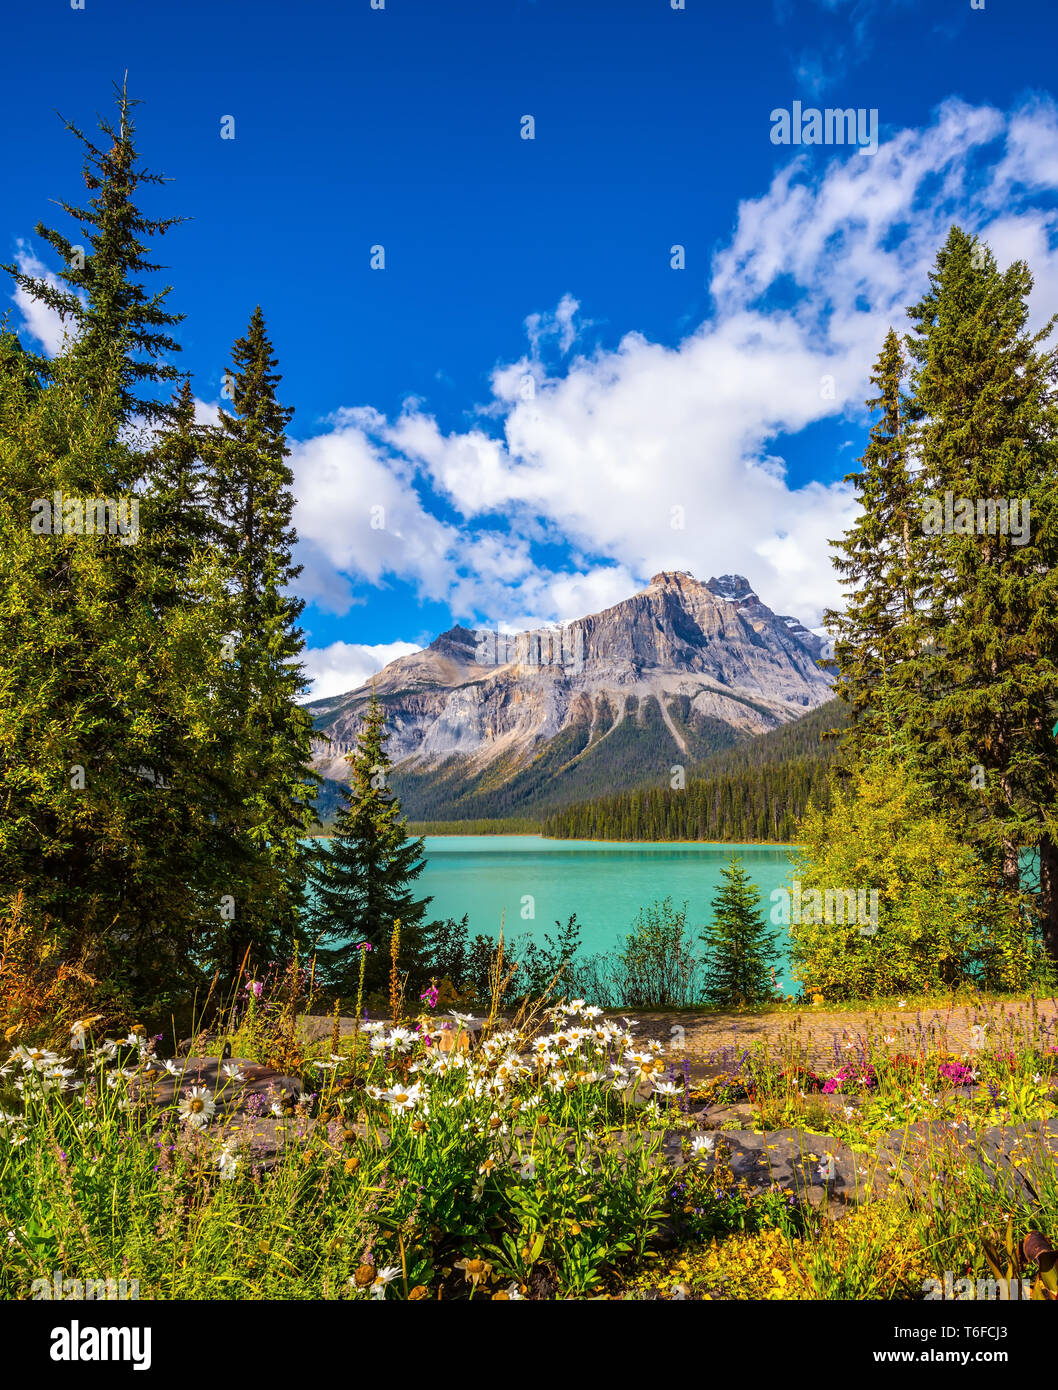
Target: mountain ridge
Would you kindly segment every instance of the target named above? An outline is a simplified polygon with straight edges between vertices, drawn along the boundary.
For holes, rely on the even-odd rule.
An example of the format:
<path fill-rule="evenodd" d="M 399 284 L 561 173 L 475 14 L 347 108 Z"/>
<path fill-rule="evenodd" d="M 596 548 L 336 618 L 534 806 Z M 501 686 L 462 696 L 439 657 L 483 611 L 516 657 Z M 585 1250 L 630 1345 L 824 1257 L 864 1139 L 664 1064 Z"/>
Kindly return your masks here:
<path fill-rule="evenodd" d="M 817 664 L 825 642 L 796 619 L 776 614 L 763 604 L 742 575 L 724 575 L 704 583 L 685 571 L 660 571 L 642 591 L 604 610 L 561 625 L 513 635 L 456 625 L 418 651 L 397 659 L 354 691 L 307 704 L 319 736 L 313 764 L 330 782 L 345 781 L 344 754 L 354 746 L 362 714 L 373 691 L 386 709 L 392 784 L 410 818 L 453 819 L 541 812 L 604 791 L 620 790 L 669 776 L 714 752 L 793 720 L 831 697 L 830 678 Z"/>

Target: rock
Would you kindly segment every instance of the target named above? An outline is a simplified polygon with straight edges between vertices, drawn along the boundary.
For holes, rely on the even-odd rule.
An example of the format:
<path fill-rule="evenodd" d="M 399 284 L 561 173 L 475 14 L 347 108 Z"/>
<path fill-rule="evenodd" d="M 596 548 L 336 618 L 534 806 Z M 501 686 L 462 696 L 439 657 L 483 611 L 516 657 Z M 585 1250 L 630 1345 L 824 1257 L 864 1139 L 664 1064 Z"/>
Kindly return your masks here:
<path fill-rule="evenodd" d="M 734 1122 L 737 1129 L 759 1119 L 759 1109 L 755 1104 L 748 1102 L 738 1102 L 725 1106 L 709 1107 L 698 1113 L 698 1122 L 701 1129 L 720 1130 Z"/>
<path fill-rule="evenodd" d="M 295 1104 L 303 1092 L 303 1082 L 245 1058 L 226 1061 L 216 1057 L 193 1056 L 182 1059 L 182 1068 L 176 1077 L 156 1066 L 131 1083 L 132 1092 L 162 1110 L 177 1104 L 191 1086 L 203 1086 L 210 1092 L 216 1106 L 218 1120 L 239 1113 L 270 1112 L 273 1100 Z M 225 1077 L 221 1069 L 225 1066 L 240 1067 L 244 1079 L 236 1082 Z"/>
<path fill-rule="evenodd" d="M 711 1172 L 722 1154 L 736 1181 L 742 1181 L 751 1192 L 762 1192 L 773 1188 L 789 1193 L 799 1201 L 824 1210 L 829 1218 L 837 1219 L 851 1206 L 877 1195 L 879 1189 L 864 1158 L 831 1136 L 808 1134 L 796 1128 L 761 1134 L 749 1131 L 729 1131 L 716 1135 L 716 1146 L 710 1156 L 694 1161 L 704 1163 Z"/>

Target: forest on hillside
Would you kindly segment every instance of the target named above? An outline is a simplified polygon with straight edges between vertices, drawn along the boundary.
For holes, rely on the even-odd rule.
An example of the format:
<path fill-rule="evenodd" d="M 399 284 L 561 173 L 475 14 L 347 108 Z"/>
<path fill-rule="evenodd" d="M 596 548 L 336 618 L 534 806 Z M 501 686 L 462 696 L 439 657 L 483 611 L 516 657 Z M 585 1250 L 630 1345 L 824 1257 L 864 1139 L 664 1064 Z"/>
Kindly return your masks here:
<path fill-rule="evenodd" d="M 810 800 L 828 805 L 828 776 L 838 744 L 837 735 L 846 724 L 845 706 L 835 699 L 800 719 L 714 755 L 695 767 L 683 788 L 653 786 L 594 798 L 552 813 L 544 818 L 541 832 L 549 837 L 618 840 L 704 840 L 743 843 L 755 841 L 791 842 Z"/>

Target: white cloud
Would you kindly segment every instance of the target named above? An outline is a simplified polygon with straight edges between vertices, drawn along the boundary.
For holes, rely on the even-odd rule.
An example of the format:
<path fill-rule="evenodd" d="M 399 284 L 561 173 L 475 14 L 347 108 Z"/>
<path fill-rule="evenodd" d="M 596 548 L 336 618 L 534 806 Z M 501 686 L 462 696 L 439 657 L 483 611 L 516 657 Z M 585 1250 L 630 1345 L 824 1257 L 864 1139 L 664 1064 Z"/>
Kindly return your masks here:
<path fill-rule="evenodd" d="M 619 600 L 663 567 L 697 574 L 744 573 L 769 605 L 815 624 L 823 607 L 841 604 L 827 540 L 843 532 L 853 514 L 850 491 L 833 477 L 849 468 L 845 444 L 820 461 L 815 482 L 792 486 L 780 442 L 829 417 L 848 420 L 858 454 L 866 429 L 867 375 L 889 326 L 906 330 L 905 306 L 921 297 L 935 254 L 953 221 L 991 241 L 1001 263 L 1025 257 L 1036 274 L 1033 319 L 1043 322 L 1058 296 L 1058 214 L 1031 201 L 1033 189 L 1058 186 L 1058 162 L 1053 155 L 1058 109 L 1037 99 L 1010 114 L 952 99 L 939 107 L 929 127 L 895 133 L 869 160 L 847 150 L 805 153 L 780 167 L 765 193 L 740 205 L 733 235 L 712 264 L 712 316 L 671 348 L 629 331 L 616 348 L 577 355 L 560 370 L 543 366 L 538 349 L 551 336 L 568 351 L 578 304 L 567 294 L 553 314 L 529 316 L 530 355 L 495 368 L 483 425 L 448 434 L 414 401 L 393 421 L 369 409 L 340 412 L 332 432 L 297 446 L 298 517 L 310 594 L 348 605 L 352 595 L 345 575 L 377 586 L 393 575 L 412 581 L 424 596 L 448 602 L 456 617 L 515 627 L 573 617 Z M 571 548 L 566 571 L 534 565 L 534 544 L 544 540 Z M 436 518 L 419 498 L 423 479 L 449 505 L 453 521 Z M 767 297 L 776 285 L 795 288 L 780 311 Z M 385 529 L 370 530 L 369 510 L 385 507 Z"/>
<path fill-rule="evenodd" d="M 48 357 L 56 355 L 61 349 L 68 330 L 72 332 L 72 325 L 65 324 L 58 312 L 30 296 L 22 286 L 17 285 L 12 298 L 22 317 L 21 328 L 39 343 Z M 37 257 L 29 250 L 25 242 L 21 239 L 16 242 L 16 263 L 25 274 L 44 280 L 50 287 L 68 292 L 68 287 Z"/>
<path fill-rule="evenodd" d="M 557 339 L 560 352 L 566 354 L 580 333 L 573 321 L 580 307 L 579 302 L 567 292 L 561 299 L 553 314 L 532 313 L 524 322 L 534 356 L 538 356 L 541 347 L 549 336 Z"/>
<path fill-rule="evenodd" d="M 195 396 L 194 401 L 194 418 L 196 424 L 217 427 L 220 423 L 220 403 L 211 403 L 203 401 Z"/>
<path fill-rule="evenodd" d="M 326 647 L 306 649 L 302 656 L 302 662 L 312 682 L 311 693 L 306 699 L 316 700 L 342 694 L 355 689 L 393 660 L 419 650 L 418 644 L 400 641 L 375 645 L 354 644 L 338 641 Z"/>

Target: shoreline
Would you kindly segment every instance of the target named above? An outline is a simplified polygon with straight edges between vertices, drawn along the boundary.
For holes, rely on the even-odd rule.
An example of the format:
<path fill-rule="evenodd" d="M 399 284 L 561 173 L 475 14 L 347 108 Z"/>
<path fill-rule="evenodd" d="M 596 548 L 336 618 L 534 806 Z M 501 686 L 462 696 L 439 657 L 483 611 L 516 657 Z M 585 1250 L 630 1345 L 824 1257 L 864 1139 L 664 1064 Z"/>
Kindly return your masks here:
<path fill-rule="evenodd" d="M 462 831 L 444 832 L 417 832 L 409 827 L 408 838 L 456 838 L 477 839 L 500 838 L 528 838 L 541 839 L 554 844 L 568 843 L 608 845 L 698 845 L 716 848 L 732 847 L 794 849 L 799 847 L 796 842 L 752 841 L 650 840 L 629 840 L 580 837 L 553 837 L 543 835 L 539 832 L 494 832 L 472 833 Z M 324 840 L 333 838 L 333 831 L 311 836 L 306 838 Z"/>
<path fill-rule="evenodd" d="M 726 842 L 691 840 L 628 840 L 579 837 L 549 837 L 536 832 L 491 832 L 480 834 L 468 834 L 464 832 L 453 832 L 449 834 L 432 832 L 423 834 L 420 838 L 454 838 L 459 837 L 471 839 L 498 838 L 536 838 L 546 840 L 550 843 L 608 844 L 681 845 L 699 845 L 719 848 L 740 846 L 747 848 L 779 848 L 783 849 L 798 848 L 796 844 L 789 842 L 755 841 L 742 841 Z"/>

